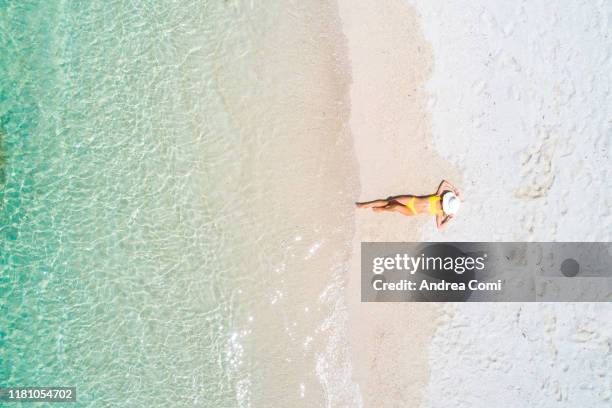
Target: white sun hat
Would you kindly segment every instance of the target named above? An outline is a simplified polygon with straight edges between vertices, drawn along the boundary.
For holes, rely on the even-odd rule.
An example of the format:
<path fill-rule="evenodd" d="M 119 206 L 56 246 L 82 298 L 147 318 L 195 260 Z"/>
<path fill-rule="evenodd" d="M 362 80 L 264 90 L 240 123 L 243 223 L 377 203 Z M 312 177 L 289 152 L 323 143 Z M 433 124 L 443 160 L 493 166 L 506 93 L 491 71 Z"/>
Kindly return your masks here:
<path fill-rule="evenodd" d="M 458 212 L 460 205 L 460 201 L 456 195 L 453 192 L 449 191 L 443 194 L 442 201 L 442 208 L 445 213 L 450 215 L 455 214 Z"/>

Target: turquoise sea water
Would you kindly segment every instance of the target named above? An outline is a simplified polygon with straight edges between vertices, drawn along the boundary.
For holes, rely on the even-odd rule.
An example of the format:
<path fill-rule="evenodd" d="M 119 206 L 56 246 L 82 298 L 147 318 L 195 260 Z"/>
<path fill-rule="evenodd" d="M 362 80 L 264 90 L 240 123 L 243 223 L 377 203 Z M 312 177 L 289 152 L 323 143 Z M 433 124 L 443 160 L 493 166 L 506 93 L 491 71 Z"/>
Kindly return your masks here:
<path fill-rule="evenodd" d="M 325 106 L 320 101 L 337 86 L 336 74 L 283 67 L 284 61 L 304 58 L 321 43 L 307 32 L 325 19 L 312 17 L 297 25 L 300 7 L 291 4 L 255 10 L 253 4 L 232 2 L 62 1 L 0 1 L 0 354 L 0 386 L 77 386 L 78 406 L 166 407 L 195 406 L 269 406 L 269 401 L 301 399 L 303 406 L 314 406 L 303 396 L 304 383 L 317 383 L 314 366 L 319 354 L 301 349 L 305 337 L 320 324 L 311 316 L 308 325 L 298 326 L 291 312 L 267 311 L 281 292 L 310 293 L 302 301 L 310 302 L 334 275 L 329 273 L 345 263 L 352 230 L 349 214 L 352 181 L 343 179 L 353 164 L 341 161 L 350 147 L 340 125 L 319 133 L 339 111 L 337 100 Z M 280 20 L 299 37 L 286 54 L 278 47 L 258 48 L 258 43 L 287 37 L 269 36 Z M 322 280 L 307 292 L 296 278 L 278 277 L 289 268 L 305 281 Z M 287 74 L 288 82 L 299 84 L 287 101 L 281 76 Z M 297 107 L 299 112 L 292 126 L 277 116 Z M 262 53 L 276 61 L 272 70 L 257 62 Z M 324 398 L 318 384 L 308 389 L 320 403 Z M 301 85 L 315 81 L 328 85 L 323 91 Z M 246 332 L 264 334 L 245 343 L 241 340 Z M 249 102 L 271 100 L 273 108 Z M 290 374 L 271 371 L 285 364 Z M 268 346 L 265 337 L 274 338 L 274 346 Z M 300 380 L 303 371 L 314 379 Z M 261 358 L 269 350 L 274 357 Z M 327 181 L 331 172 L 339 176 Z"/>
<path fill-rule="evenodd" d="M 187 406 L 207 400 L 217 406 L 233 406 L 236 400 L 235 384 L 240 378 L 225 350 L 237 310 L 227 280 L 235 278 L 232 266 L 218 260 L 224 246 L 233 241 L 232 230 L 215 221 L 223 218 L 218 200 L 223 200 L 223 211 L 231 210 L 231 192 L 221 192 L 219 185 L 233 182 L 232 167 L 216 168 L 228 160 L 233 133 L 227 128 L 209 77 L 216 61 L 210 50 L 221 42 L 215 23 L 225 21 L 230 13 L 221 2 L 156 5 L 152 2 L 134 2 L 4 1 L 0 3 L 0 130 L 2 152 L 0 218 L 1 243 L 0 384 L 19 386 L 54 385 L 77 386 L 80 406 Z M 206 107 L 200 105 L 201 95 L 206 94 Z M 208 43 L 199 40 L 209 30 Z"/>

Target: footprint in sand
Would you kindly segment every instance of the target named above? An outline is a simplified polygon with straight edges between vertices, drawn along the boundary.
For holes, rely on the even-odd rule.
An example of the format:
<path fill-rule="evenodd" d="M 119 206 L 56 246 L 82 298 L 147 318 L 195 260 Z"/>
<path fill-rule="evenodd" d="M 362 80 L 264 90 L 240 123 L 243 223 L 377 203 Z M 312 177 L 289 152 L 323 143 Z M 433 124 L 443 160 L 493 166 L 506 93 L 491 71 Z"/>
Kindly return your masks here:
<path fill-rule="evenodd" d="M 546 134 L 536 144 L 529 147 L 520 154 L 522 185 L 515 192 L 516 198 L 529 199 L 534 199 L 545 197 L 552 186 L 557 172 L 555 167 L 558 158 L 570 154 L 574 147 L 567 140 Z"/>

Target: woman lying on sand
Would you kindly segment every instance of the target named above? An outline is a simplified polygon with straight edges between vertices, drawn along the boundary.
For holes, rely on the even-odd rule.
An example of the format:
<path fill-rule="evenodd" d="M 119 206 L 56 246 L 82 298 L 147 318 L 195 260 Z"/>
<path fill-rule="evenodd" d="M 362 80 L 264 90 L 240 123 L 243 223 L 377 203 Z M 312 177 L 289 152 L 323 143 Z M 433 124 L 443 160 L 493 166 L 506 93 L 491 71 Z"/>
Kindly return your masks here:
<path fill-rule="evenodd" d="M 420 214 L 430 214 L 436 216 L 436 224 L 438 229 L 444 229 L 453 218 L 459 209 L 461 196 L 460 191 L 444 179 L 439 186 L 435 194 L 422 196 L 406 195 L 394 196 L 384 200 L 377 200 L 366 202 L 356 203 L 358 208 L 371 208 L 377 212 L 387 211 L 398 212 L 404 215 L 409 216 Z"/>

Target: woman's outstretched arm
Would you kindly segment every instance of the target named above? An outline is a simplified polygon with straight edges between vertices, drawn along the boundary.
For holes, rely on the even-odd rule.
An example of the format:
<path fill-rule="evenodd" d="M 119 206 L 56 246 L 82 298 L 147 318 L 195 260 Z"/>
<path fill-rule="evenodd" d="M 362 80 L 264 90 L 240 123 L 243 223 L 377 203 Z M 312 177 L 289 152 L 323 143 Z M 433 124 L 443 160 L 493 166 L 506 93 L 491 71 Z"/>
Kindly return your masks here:
<path fill-rule="evenodd" d="M 437 214 L 436 217 L 436 225 L 438 229 L 438 230 L 442 230 L 447 227 L 449 222 L 453 219 L 453 215 L 449 215 Z"/>
<path fill-rule="evenodd" d="M 440 184 L 436 193 L 436 195 L 440 195 L 445 191 L 452 191 L 456 196 L 460 198 L 461 197 L 461 193 L 460 192 L 457 188 L 447 181 L 446 180 L 442 180 Z"/>

